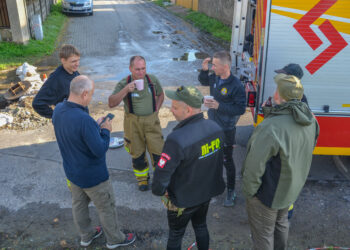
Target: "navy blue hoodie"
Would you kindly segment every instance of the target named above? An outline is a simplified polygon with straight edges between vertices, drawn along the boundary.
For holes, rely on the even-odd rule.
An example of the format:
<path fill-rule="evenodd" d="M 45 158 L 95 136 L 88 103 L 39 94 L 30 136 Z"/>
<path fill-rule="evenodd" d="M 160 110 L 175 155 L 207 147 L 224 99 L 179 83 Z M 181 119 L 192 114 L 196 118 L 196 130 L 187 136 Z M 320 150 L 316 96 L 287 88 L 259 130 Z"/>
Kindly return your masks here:
<path fill-rule="evenodd" d="M 70 84 L 73 78 L 79 75 L 79 72 L 77 71 L 70 75 L 61 64 L 53 73 L 51 73 L 49 77 L 45 82 L 35 97 L 33 101 L 32 105 L 35 111 L 40 115 L 47 118 L 52 118 L 53 111 L 50 105 L 56 105 L 64 100 L 68 98 L 70 89 Z"/>
<path fill-rule="evenodd" d="M 109 147 L 110 133 L 108 129 L 101 129 L 97 123 L 88 113 L 87 108 L 75 103 L 66 100 L 57 105 L 53 113 L 52 121 L 54 126 L 57 141 L 63 160 L 63 165 L 65 173 L 68 179 L 76 185 L 82 188 L 87 188 L 95 186 L 109 179 L 109 176 L 106 163 L 106 153 Z"/>

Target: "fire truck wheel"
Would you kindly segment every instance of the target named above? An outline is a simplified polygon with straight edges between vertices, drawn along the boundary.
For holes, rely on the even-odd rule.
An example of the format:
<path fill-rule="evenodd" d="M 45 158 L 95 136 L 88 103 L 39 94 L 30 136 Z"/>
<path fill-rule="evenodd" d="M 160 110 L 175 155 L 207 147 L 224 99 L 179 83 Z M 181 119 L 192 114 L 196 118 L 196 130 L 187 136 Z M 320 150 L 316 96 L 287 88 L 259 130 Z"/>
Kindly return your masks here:
<path fill-rule="evenodd" d="M 335 165 L 340 172 L 349 180 L 350 180 L 350 156 L 333 156 L 333 158 Z"/>

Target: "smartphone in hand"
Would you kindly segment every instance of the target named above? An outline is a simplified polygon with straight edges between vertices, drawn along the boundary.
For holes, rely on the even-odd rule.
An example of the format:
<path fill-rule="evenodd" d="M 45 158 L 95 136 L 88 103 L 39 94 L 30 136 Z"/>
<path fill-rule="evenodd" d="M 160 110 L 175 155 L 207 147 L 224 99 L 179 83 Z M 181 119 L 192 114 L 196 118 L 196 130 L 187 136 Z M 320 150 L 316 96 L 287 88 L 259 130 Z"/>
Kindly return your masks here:
<path fill-rule="evenodd" d="M 116 116 L 111 113 L 108 113 L 106 117 L 103 119 L 99 125 L 101 126 L 106 120 L 108 118 L 110 120 L 111 120 Z"/>

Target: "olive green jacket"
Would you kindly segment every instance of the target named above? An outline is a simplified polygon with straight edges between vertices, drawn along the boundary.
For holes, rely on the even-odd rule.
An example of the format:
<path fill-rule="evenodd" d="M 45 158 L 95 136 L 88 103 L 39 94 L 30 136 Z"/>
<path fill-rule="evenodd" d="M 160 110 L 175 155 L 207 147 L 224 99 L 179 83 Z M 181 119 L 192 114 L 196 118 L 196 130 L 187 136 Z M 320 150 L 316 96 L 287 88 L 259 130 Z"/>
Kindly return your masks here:
<path fill-rule="evenodd" d="M 274 209 L 281 209 L 286 208 L 295 202 L 300 192 L 306 181 L 310 168 L 312 160 L 312 153 L 315 146 L 319 132 L 319 125 L 308 107 L 305 103 L 298 101 L 291 101 L 272 107 L 264 107 L 263 109 L 265 120 L 256 127 L 248 143 L 246 159 L 245 159 L 242 170 L 243 180 L 243 192 L 247 199 L 255 196 L 265 205 Z"/>

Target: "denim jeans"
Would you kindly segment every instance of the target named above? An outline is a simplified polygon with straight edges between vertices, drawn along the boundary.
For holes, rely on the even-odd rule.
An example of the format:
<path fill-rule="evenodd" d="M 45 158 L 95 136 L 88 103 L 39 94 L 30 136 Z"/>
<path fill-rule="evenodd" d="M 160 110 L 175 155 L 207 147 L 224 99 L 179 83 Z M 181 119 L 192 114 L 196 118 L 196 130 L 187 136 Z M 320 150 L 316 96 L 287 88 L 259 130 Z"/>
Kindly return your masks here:
<path fill-rule="evenodd" d="M 210 200 L 197 206 L 185 209 L 181 216 L 177 216 L 177 212 L 172 211 L 168 210 L 167 215 L 168 215 L 169 235 L 167 246 L 167 250 L 181 250 L 182 239 L 186 229 L 188 222 L 191 220 L 193 228 L 195 233 L 197 245 L 199 250 L 208 250 L 209 246 L 209 233 L 207 228 L 206 219 L 207 214 Z"/>

